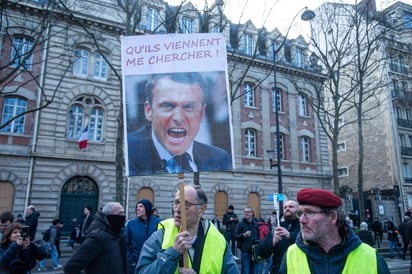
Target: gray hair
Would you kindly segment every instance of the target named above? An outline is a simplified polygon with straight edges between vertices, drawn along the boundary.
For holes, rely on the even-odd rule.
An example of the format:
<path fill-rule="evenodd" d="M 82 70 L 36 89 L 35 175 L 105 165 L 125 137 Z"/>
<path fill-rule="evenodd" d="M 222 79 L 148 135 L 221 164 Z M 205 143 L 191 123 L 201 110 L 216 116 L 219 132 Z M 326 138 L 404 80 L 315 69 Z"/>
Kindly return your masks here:
<path fill-rule="evenodd" d="M 109 215 L 113 214 L 113 213 L 118 206 L 122 207 L 120 203 L 118 202 L 109 202 L 103 207 L 102 212 L 105 215 Z"/>

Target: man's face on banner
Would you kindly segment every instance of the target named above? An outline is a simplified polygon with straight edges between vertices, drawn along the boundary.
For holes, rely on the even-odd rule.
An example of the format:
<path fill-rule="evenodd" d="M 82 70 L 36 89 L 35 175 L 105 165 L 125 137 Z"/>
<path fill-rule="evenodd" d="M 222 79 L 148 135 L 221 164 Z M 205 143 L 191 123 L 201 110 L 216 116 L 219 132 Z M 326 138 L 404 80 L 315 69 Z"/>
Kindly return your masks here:
<path fill-rule="evenodd" d="M 157 81 L 152 91 L 152 104 L 145 102 L 145 113 L 147 120 L 151 121 L 153 130 L 156 137 L 163 146 L 171 153 L 175 155 L 180 155 L 184 153 L 193 141 L 198 133 L 200 125 L 204 118 L 206 105 L 203 102 L 203 93 L 199 84 L 192 84 L 176 82 L 168 78 L 162 78 Z"/>

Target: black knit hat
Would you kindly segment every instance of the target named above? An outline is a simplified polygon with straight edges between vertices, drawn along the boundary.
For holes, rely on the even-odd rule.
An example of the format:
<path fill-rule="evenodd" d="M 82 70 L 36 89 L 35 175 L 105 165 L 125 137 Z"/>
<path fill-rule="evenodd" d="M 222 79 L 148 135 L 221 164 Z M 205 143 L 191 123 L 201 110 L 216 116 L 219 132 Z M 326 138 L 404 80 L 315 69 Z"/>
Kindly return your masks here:
<path fill-rule="evenodd" d="M 152 212 L 153 205 L 150 200 L 145 199 L 141 199 L 143 200 L 138 201 L 137 205 L 138 204 L 140 203 L 144 205 L 146 211 L 146 215 L 149 216 L 153 213 Z"/>

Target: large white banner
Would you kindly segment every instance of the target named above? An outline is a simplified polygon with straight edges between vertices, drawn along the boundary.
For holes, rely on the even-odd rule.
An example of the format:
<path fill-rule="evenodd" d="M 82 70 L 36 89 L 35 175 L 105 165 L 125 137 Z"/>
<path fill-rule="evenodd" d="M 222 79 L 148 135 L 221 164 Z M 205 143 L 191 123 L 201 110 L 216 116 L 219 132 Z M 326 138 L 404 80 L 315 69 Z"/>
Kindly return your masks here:
<path fill-rule="evenodd" d="M 228 86 L 226 44 L 222 33 L 205 33 L 203 34 L 175 34 L 128 36 L 122 38 L 121 49 L 123 84 L 123 95 L 125 130 L 125 159 L 127 176 L 173 173 L 230 170 L 234 169 L 231 117 L 229 100 L 230 96 Z"/>

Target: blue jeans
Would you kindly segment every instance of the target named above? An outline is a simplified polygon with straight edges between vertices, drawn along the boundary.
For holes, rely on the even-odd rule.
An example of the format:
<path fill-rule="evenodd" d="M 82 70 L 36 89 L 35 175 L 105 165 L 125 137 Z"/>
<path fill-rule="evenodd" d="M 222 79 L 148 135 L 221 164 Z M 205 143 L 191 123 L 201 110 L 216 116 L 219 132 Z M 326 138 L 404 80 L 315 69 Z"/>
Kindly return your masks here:
<path fill-rule="evenodd" d="M 47 243 L 45 247 L 46 252 L 50 255 L 52 259 L 53 267 L 57 267 L 59 265 L 58 260 L 59 260 L 56 245 L 49 243 Z M 47 260 L 47 256 L 46 258 L 40 261 L 39 264 L 39 268 L 44 269 Z"/>
<path fill-rule="evenodd" d="M 389 241 L 390 252 L 390 256 L 393 257 L 394 257 L 394 248 L 395 250 L 398 254 L 399 257 L 401 257 L 401 255 L 399 249 L 397 245 L 398 241 Z"/>
<path fill-rule="evenodd" d="M 232 255 L 235 256 L 236 256 L 236 241 L 234 235 L 234 231 L 226 231 L 225 236 L 227 242 L 229 246 L 231 246 Z"/>
<path fill-rule="evenodd" d="M 252 258 L 251 253 L 245 252 L 241 252 L 241 273 L 244 274 L 256 274 L 257 270 L 257 264 L 255 264 L 252 260 Z"/>
<path fill-rule="evenodd" d="M 270 269 L 272 264 L 272 258 L 271 256 L 267 258 L 258 263 L 257 270 L 257 274 L 268 274 L 270 273 Z M 263 273 L 263 268 L 266 261 L 266 265 L 265 270 Z"/>

